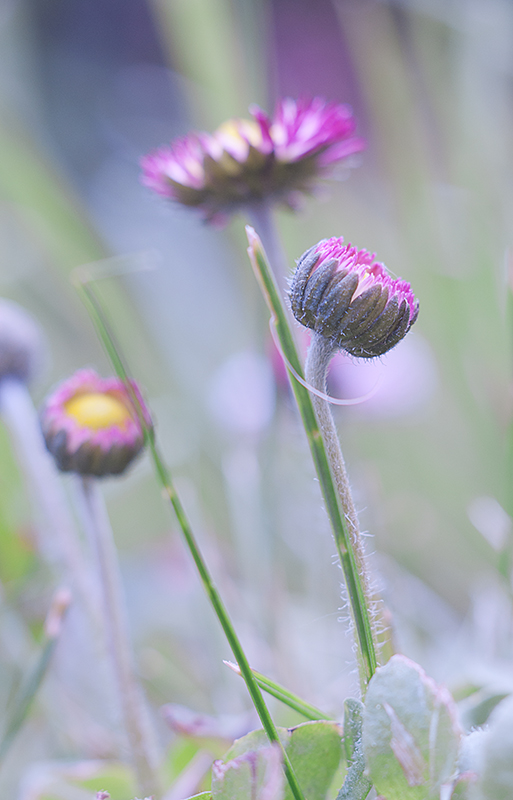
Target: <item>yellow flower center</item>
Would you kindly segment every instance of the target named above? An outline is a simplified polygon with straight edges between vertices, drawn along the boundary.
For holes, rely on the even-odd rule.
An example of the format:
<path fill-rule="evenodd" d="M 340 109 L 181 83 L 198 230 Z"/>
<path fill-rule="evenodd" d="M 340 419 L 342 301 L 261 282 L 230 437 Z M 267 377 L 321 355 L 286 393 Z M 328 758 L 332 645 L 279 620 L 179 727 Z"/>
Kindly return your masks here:
<path fill-rule="evenodd" d="M 131 417 L 129 410 L 123 403 L 110 395 L 99 393 L 89 393 L 74 397 L 65 404 L 66 411 L 71 416 L 82 426 L 96 430 L 113 426 L 123 426 Z"/>
<path fill-rule="evenodd" d="M 235 118 L 227 121 L 220 125 L 213 135 L 213 137 L 222 148 L 226 150 L 232 155 L 239 160 L 244 160 L 248 157 L 249 144 L 256 148 L 260 147 L 262 143 L 262 136 L 260 128 L 255 121 Z"/>

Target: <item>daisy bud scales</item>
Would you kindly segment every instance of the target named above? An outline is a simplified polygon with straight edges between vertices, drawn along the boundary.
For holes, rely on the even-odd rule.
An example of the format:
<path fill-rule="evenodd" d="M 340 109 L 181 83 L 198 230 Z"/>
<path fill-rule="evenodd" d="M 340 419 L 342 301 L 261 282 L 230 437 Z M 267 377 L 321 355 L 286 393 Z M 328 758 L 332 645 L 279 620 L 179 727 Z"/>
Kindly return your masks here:
<path fill-rule="evenodd" d="M 144 444 L 144 433 L 126 386 L 121 380 L 115 377 L 103 379 L 92 369 L 82 369 L 59 385 L 47 399 L 41 413 L 41 424 L 47 448 L 54 457 L 59 470 L 70 471 L 86 476 L 116 475 L 122 473 L 140 452 Z M 144 405 L 137 386 L 133 382 L 132 387 L 144 412 Z"/>
<path fill-rule="evenodd" d="M 245 205 L 266 202 L 281 202 L 293 207 L 296 194 L 310 191 L 317 179 L 328 174 L 332 166 L 365 148 L 363 140 L 355 136 L 355 122 L 350 107 L 344 104 L 329 103 L 319 97 L 309 100 L 281 99 L 272 118 L 256 106 L 250 108 L 251 119 L 231 119 L 224 123 L 212 134 L 194 132 L 142 158 L 142 182 L 161 195 L 187 206 L 200 209 L 207 220 L 221 221 L 230 213 Z"/>
<path fill-rule="evenodd" d="M 357 357 L 370 358 L 382 355 L 393 347 L 404 337 L 418 317 L 418 303 L 408 282 L 391 277 L 383 264 L 375 261 L 375 255 L 346 244 L 341 237 L 324 240 L 307 251 L 300 258 L 291 284 L 290 297 L 292 311 L 299 322 L 332 341 L 334 345 Z"/>

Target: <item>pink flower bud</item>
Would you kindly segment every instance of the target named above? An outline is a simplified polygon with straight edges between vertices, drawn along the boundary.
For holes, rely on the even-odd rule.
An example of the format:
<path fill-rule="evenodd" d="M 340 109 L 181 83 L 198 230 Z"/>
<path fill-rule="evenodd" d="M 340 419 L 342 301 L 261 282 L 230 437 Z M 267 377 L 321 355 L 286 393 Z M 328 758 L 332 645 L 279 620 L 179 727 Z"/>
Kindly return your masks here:
<path fill-rule="evenodd" d="M 299 260 L 291 285 L 290 298 L 292 311 L 299 322 L 332 341 L 334 345 L 357 357 L 370 358 L 384 354 L 393 347 L 404 337 L 418 317 L 418 305 L 409 283 L 400 279 L 394 279 L 388 274 L 384 265 L 374 260 L 375 256 L 364 250 L 359 251 L 350 244 L 344 245 L 343 237 L 324 240 L 304 253 Z"/>

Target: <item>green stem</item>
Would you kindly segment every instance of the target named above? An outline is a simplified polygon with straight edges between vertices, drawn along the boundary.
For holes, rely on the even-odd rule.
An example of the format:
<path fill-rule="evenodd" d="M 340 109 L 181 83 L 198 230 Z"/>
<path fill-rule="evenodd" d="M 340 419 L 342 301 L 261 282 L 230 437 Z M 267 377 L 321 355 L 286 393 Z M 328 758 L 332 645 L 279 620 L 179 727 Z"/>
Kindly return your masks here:
<path fill-rule="evenodd" d="M 325 720 L 333 719 L 316 707 L 291 692 L 286 688 L 253 669 L 251 670 L 260 688 L 262 689 L 292 709 L 298 712 L 306 718 L 312 721 Z M 241 675 L 239 665 L 226 661 L 224 663 L 232 669 L 236 674 Z"/>
<path fill-rule="evenodd" d="M 279 738 L 278 733 L 230 618 L 204 560 L 183 507 L 174 487 L 170 474 L 161 456 L 157 446 L 153 427 L 147 423 L 138 399 L 132 387 L 127 367 L 97 297 L 90 286 L 84 283 L 78 283 L 78 288 L 87 307 L 97 331 L 119 377 L 126 385 L 144 431 L 146 440 L 158 479 L 173 508 L 186 543 L 200 576 L 203 586 L 239 666 L 251 698 L 269 740 L 278 744 L 282 754 L 284 772 L 295 800 L 305 800 L 288 756 Z"/>
<path fill-rule="evenodd" d="M 230 646 L 240 668 L 242 676 L 265 731 L 270 741 L 278 743 L 282 752 L 285 773 L 292 792 L 296 800 L 304 800 L 303 795 L 288 757 L 279 739 L 278 733 L 264 700 L 261 692 L 223 602 L 218 592 L 198 546 L 180 500 L 174 488 L 168 471 L 164 464 L 156 446 L 154 435 L 152 430 L 149 440 L 150 453 L 161 484 L 167 495 L 174 510 L 184 537 L 212 606 L 221 625 Z"/>
<path fill-rule="evenodd" d="M 299 409 L 322 490 L 345 580 L 356 633 L 357 656 L 362 694 L 377 666 L 377 659 L 372 626 L 364 589 L 343 506 L 339 497 L 327 454 L 325 443 L 315 413 L 309 392 L 289 371 L 291 384 Z M 283 352 L 288 362 L 296 373 L 303 378 L 303 372 L 278 287 L 259 238 L 252 228 L 246 227 L 249 243 L 248 253 L 258 281 L 272 316 L 272 320 Z"/>
<path fill-rule="evenodd" d="M 28 676 L 27 681 L 16 701 L 16 706 L 11 718 L 8 723 L 2 740 L 0 743 L 0 762 L 4 759 L 14 741 L 26 718 L 31 705 L 47 672 L 49 664 L 53 655 L 56 643 L 56 639 L 49 639 L 45 644 L 42 650 L 32 673 Z"/>

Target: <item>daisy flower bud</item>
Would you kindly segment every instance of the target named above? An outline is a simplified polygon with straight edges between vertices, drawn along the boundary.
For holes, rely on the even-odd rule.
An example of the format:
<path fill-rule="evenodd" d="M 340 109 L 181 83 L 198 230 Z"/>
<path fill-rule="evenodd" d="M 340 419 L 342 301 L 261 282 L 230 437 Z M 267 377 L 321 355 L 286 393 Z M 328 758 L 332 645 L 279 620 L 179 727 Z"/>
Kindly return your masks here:
<path fill-rule="evenodd" d="M 199 208 L 207 220 L 220 222 L 230 213 L 243 206 L 267 202 L 281 202 L 292 207 L 297 193 L 309 192 L 317 179 L 328 174 L 332 165 L 364 149 L 364 141 L 354 135 L 355 123 L 350 107 L 344 104 L 328 103 L 319 96 L 311 100 L 282 99 L 278 103 L 273 118 L 255 106 L 250 109 L 251 119 L 231 119 L 224 123 L 212 134 L 194 132 L 142 158 L 142 182 L 161 195 L 187 206 Z"/>
<path fill-rule="evenodd" d="M 116 377 L 101 379 L 93 369 L 82 369 L 59 385 L 47 399 L 41 413 L 41 425 L 47 448 L 54 457 L 60 470 L 75 472 L 84 476 L 95 476 L 116 475 L 122 473 L 144 447 L 144 434 L 129 394 L 123 382 Z M 136 385 L 132 385 L 144 410 L 144 406 Z"/>
<path fill-rule="evenodd" d="M 342 349 L 355 357 L 370 358 L 384 354 L 393 347 L 406 335 L 418 316 L 418 305 L 409 283 L 400 279 L 394 279 L 388 274 L 384 265 L 375 261 L 375 255 L 363 250 L 359 251 L 350 244 L 345 245 L 341 237 L 322 241 L 304 253 L 299 260 L 291 285 L 290 294 L 291 308 L 298 321 L 332 342 L 334 346 Z"/>

